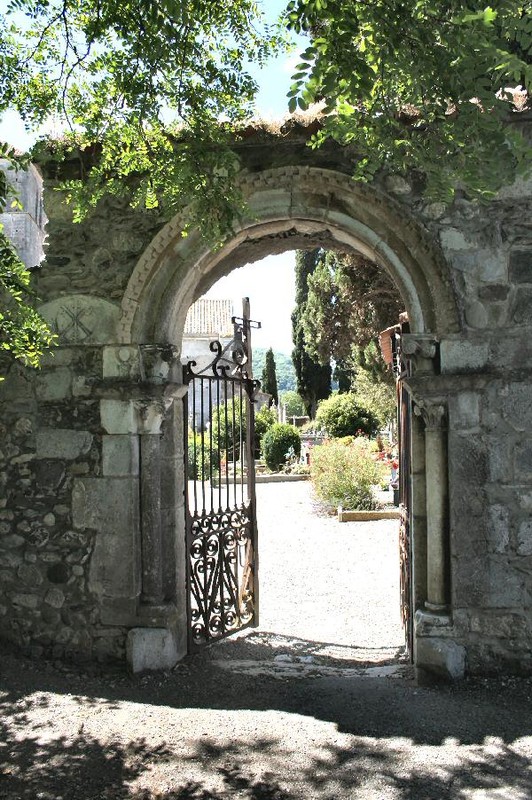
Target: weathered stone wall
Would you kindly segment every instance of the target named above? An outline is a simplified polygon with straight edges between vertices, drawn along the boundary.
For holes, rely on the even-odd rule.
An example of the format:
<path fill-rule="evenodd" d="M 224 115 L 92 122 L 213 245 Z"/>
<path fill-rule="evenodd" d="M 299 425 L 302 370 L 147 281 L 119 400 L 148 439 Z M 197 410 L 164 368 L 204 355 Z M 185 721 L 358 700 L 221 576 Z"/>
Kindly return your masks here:
<path fill-rule="evenodd" d="M 532 355 L 530 340 L 532 329 L 532 221 L 532 183 L 521 182 L 503 191 L 487 205 L 457 199 L 450 209 L 436 203 L 424 209 L 424 224 L 441 243 L 464 316 L 463 335 L 440 341 L 441 376 L 439 393 L 448 398 L 449 424 L 450 533 L 452 611 L 453 627 L 437 633 L 466 645 L 468 667 L 472 672 L 496 671 L 502 668 L 529 672 L 532 668 L 532 556 L 531 493 Z M 403 201 L 415 209 L 416 201 L 401 181 Z"/>
<path fill-rule="evenodd" d="M 119 305 L 130 275 L 139 257 L 164 222 L 155 212 L 142 212 L 129 208 L 126 201 L 115 198 L 108 198 L 98 206 L 90 218 L 80 224 L 73 224 L 71 208 L 64 204 L 62 194 L 55 191 L 56 181 L 46 181 L 46 209 L 48 217 L 46 248 L 46 267 L 38 275 L 37 289 L 42 302 L 53 300 L 65 294 L 83 294 L 106 299 Z"/>
<path fill-rule="evenodd" d="M 99 611 L 94 593 L 89 590 L 89 575 L 97 531 L 75 525 L 73 510 L 73 492 L 81 476 L 99 474 L 101 469 L 101 440 L 98 402 L 78 395 L 73 406 L 72 385 L 80 374 L 88 382 L 101 376 L 101 355 L 96 348 L 62 348 L 55 353 L 52 368 L 44 367 L 42 373 L 35 375 L 13 366 L 0 391 L 1 431 L 0 463 L 2 488 L 1 499 L 1 617 L 2 635 L 23 646 L 33 655 L 87 659 L 101 654 L 124 656 L 124 632 L 101 627 Z"/>
<path fill-rule="evenodd" d="M 12 368 L 1 388 L 0 633 L 35 652 L 74 658 L 124 658 L 127 642 L 138 667 L 147 664 L 137 645 L 148 628 L 155 632 L 148 646 L 160 654 L 159 663 L 169 663 L 183 652 L 183 586 L 182 419 L 180 415 L 179 340 L 172 351 L 126 344 L 119 332 L 131 275 L 165 222 L 156 212 L 135 212 L 114 197 L 104 201 L 90 218 L 76 226 L 47 177 L 47 257 L 37 281 L 44 314 L 59 331 L 62 343 L 38 374 Z M 426 495 L 430 476 L 426 471 L 422 418 L 417 419 L 414 495 L 415 593 L 418 609 L 416 638 L 420 662 L 441 655 L 441 662 L 459 665 L 464 655 L 470 671 L 532 671 L 532 214 L 532 182 L 509 187 L 485 205 L 458 197 L 451 206 L 426 202 L 414 184 L 392 175 L 376 186 L 383 231 L 398 212 L 420 229 L 420 253 L 431 241 L 443 285 L 452 285 L 459 324 L 440 325 L 429 369 L 419 369 L 410 382 L 414 400 L 443 407 L 448 461 L 448 607 L 444 613 L 423 610 L 428 591 Z M 276 167 L 282 164 L 285 184 L 291 181 L 287 168 L 301 163 L 345 175 L 349 167 L 349 150 L 329 146 L 325 152 L 312 155 L 300 131 L 292 141 L 275 141 L 262 134 L 261 143 L 241 155 L 259 187 L 261 169 L 269 169 L 260 212 L 271 227 L 252 248 L 249 242 L 208 274 L 180 255 L 182 282 L 198 290 L 252 252 L 253 258 L 305 244 L 330 243 L 325 229 L 300 235 L 272 233 L 271 219 L 283 217 L 280 189 L 273 188 Z M 323 173 L 317 173 L 315 197 L 324 191 Z M 170 233 L 163 253 L 173 253 L 177 243 Z M 303 208 L 307 196 L 297 194 Z"/>

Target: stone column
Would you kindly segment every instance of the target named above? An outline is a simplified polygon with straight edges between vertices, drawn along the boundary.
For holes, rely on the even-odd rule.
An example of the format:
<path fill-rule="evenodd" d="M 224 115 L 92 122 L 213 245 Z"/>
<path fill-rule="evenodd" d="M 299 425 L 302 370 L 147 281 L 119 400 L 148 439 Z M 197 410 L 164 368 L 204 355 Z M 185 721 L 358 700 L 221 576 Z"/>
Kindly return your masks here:
<path fill-rule="evenodd" d="M 425 424 L 426 501 L 427 515 L 427 598 L 425 604 L 427 610 L 438 613 L 448 610 L 449 595 L 448 513 L 447 421 L 446 407 L 442 402 L 422 400 L 417 403 L 416 413 L 421 414 Z"/>
<path fill-rule="evenodd" d="M 412 450 L 411 459 L 412 469 L 411 492 L 411 526 L 412 554 L 413 608 L 416 609 L 424 605 L 427 595 L 427 514 L 426 491 L 425 450 L 425 433 L 422 419 L 417 414 L 412 414 L 411 425 L 411 444 Z"/>
<path fill-rule="evenodd" d="M 142 585 L 141 602 L 157 605 L 163 601 L 162 568 L 161 502 L 160 485 L 160 434 L 144 434 L 140 436 L 140 459 L 141 473 L 140 496 Z"/>
<path fill-rule="evenodd" d="M 163 577 L 163 565 L 165 548 L 163 539 L 161 477 L 161 440 L 165 418 L 175 400 L 187 392 L 181 384 L 181 368 L 178 355 L 174 348 L 165 345 L 117 346 L 105 347 L 103 358 L 103 368 L 106 395 L 101 402 L 102 425 L 107 434 L 121 435 L 129 440 L 133 435 L 138 443 L 138 515 L 140 523 L 140 546 L 138 555 L 138 570 L 140 581 L 140 601 L 142 606 L 155 608 L 163 605 L 166 599 Z"/>

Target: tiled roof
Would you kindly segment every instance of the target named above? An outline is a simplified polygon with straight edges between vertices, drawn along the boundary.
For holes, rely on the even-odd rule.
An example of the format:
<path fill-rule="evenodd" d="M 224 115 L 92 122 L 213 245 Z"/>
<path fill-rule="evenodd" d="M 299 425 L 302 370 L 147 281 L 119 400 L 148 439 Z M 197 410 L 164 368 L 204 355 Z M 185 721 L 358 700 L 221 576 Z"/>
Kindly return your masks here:
<path fill-rule="evenodd" d="M 232 301 L 228 299 L 218 299 L 202 298 L 195 302 L 189 309 L 187 316 L 183 335 L 186 337 L 206 336 L 223 337 L 232 336 L 233 328 L 231 321 L 233 314 Z"/>

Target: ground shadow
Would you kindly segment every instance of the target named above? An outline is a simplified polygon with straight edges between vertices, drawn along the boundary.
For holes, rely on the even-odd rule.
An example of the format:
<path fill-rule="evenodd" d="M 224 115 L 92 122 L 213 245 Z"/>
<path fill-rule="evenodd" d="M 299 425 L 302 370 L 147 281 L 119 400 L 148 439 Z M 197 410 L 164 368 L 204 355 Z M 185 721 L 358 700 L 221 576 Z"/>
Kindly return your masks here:
<path fill-rule="evenodd" d="M 52 739 L 33 729 L 28 705 L 24 711 L 19 703 L 3 700 L 0 727 L 0 797 L 6 800 L 185 800 L 295 800 L 380 797 L 396 800 L 463 800 L 465 793 L 480 790 L 491 793 L 511 787 L 515 800 L 530 797 L 532 760 L 506 744 L 493 748 L 457 749 L 452 759 L 436 767 L 428 759 L 412 766 L 398 744 L 386 740 L 355 738 L 346 746 L 323 743 L 293 765 L 294 752 L 288 752 L 274 736 L 250 740 L 234 739 L 222 746 L 212 737 L 200 736 L 192 740 L 187 749 L 163 742 L 154 747 L 140 737 L 123 743 L 112 739 L 102 741 L 79 730 L 73 737 Z"/>
<path fill-rule="evenodd" d="M 125 701 L 179 709 L 196 709 L 278 711 L 333 723 L 340 732 L 359 737 L 387 738 L 403 737 L 416 744 L 438 746 L 450 738 L 460 744 L 483 745 L 486 736 L 493 736 L 507 743 L 532 735 L 532 682 L 527 679 L 498 681 L 477 680 L 436 688 L 417 687 L 414 680 L 402 676 L 395 678 L 373 678 L 336 675 L 299 675 L 289 679 L 264 674 L 259 676 L 227 670 L 216 660 L 218 649 L 214 647 L 183 660 L 172 672 L 130 676 L 121 668 L 92 667 L 86 668 L 30 661 L 13 653 L 4 655 L 0 667 L 0 688 L 3 692 L 3 704 L 16 724 L 17 715 L 39 702 L 39 691 L 72 695 L 80 705 L 117 709 Z M 313 642 L 300 644 L 311 650 Z"/>

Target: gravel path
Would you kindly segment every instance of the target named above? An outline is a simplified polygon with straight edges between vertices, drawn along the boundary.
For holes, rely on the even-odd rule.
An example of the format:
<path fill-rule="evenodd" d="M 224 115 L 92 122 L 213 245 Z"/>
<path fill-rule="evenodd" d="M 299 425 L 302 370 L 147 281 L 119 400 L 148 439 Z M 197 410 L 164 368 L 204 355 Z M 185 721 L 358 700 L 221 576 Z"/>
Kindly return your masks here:
<path fill-rule="evenodd" d="M 5 651 L 0 662 L 0 799 L 9 800 L 532 800 L 532 683 L 526 679 L 467 681 L 457 686 L 434 689 L 416 687 L 406 667 L 396 667 L 403 637 L 397 623 L 397 565 L 395 523 L 339 523 L 325 516 L 308 517 L 308 484 L 260 486 L 262 579 L 262 617 L 261 628 L 190 657 L 169 674 L 131 677 L 120 670 L 82 669 L 56 664 L 31 662 Z M 367 663 L 387 677 L 359 668 Z"/>
<path fill-rule="evenodd" d="M 315 502 L 310 482 L 262 484 L 257 486 L 260 575 L 260 625 L 258 629 L 222 643 L 211 650 L 213 659 L 230 658 L 236 668 L 257 669 L 241 660 L 261 660 L 261 672 L 268 660 L 273 662 L 277 671 L 292 658 L 293 663 L 345 666 L 344 668 L 397 662 L 404 654 L 404 636 L 400 621 L 399 594 L 398 520 L 340 523 Z"/>
<path fill-rule="evenodd" d="M 264 484 L 258 486 L 258 514 L 260 569 L 260 629 L 320 642 L 334 643 L 345 649 L 386 650 L 395 652 L 403 646 L 404 638 L 400 621 L 399 596 L 398 520 L 338 523 L 337 517 L 324 515 L 313 503 L 311 486 L 309 482 L 287 484 Z"/>

